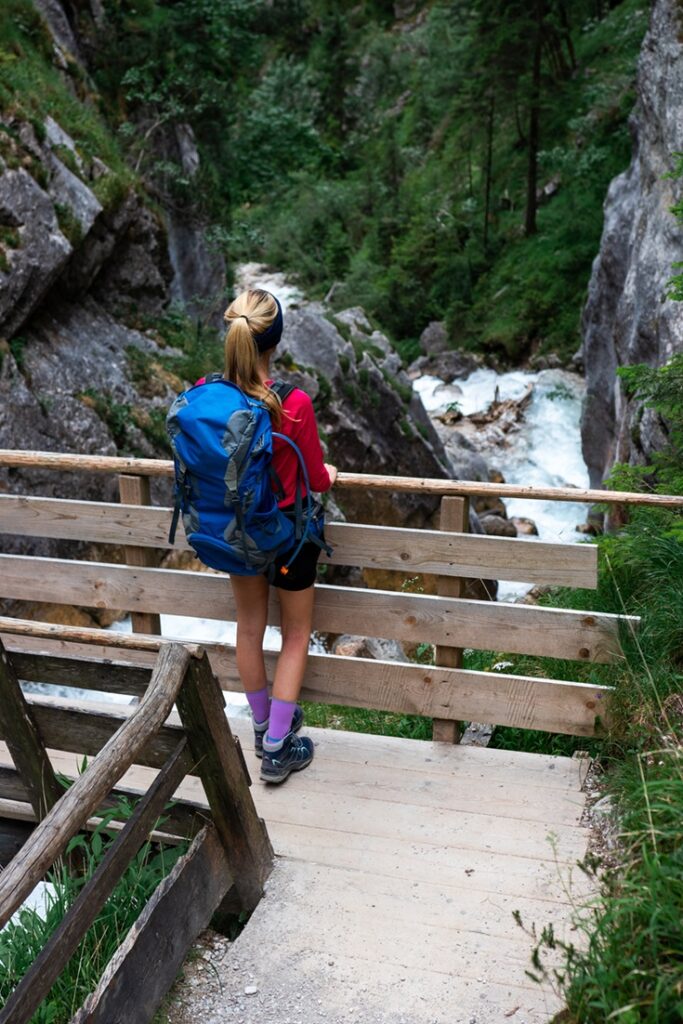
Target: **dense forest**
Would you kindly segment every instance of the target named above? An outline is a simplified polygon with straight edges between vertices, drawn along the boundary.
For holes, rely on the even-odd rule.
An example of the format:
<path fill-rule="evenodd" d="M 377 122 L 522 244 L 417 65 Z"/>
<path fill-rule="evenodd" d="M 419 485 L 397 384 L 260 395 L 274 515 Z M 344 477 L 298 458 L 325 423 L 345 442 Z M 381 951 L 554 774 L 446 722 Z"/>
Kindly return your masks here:
<path fill-rule="evenodd" d="M 163 6 L 148 0 L 107 0 L 108 33 L 94 47 L 95 80 L 130 161 L 164 203 L 175 203 L 209 223 L 211 241 L 225 253 L 229 266 L 242 259 L 261 259 L 296 275 L 309 295 L 329 296 L 334 307 L 360 304 L 393 336 L 404 356 L 416 355 L 416 340 L 428 321 L 446 319 L 453 342 L 516 361 L 553 350 L 566 362 L 577 349 L 579 314 L 602 226 L 601 208 L 609 180 L 628 164 L 630 148 L 626 119 L 632 107 L 635 62 L 647 21 L 646 7 L 632 0 L 539 0 L 525 5 L 496 0 L 393 4 L 287 0 L 273 4 L 249 0 L 184 0 Z M 192 125 L 201 155 L 199 178 L 191 178 L 154 143 L 167 123 L 182 121 Z"/>

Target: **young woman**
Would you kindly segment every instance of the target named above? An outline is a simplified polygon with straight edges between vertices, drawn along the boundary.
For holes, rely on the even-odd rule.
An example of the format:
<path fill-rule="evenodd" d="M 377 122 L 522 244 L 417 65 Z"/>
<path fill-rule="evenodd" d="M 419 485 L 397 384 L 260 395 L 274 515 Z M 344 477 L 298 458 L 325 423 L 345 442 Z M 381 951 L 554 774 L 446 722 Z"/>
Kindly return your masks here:
<path fill-rule="evenodd" d="M 290 552 L 278 558 L 271 576 L 280 600 L 282 647 L 277 662 L 270 699 L 262 646 L 267 619 L 270 580 L 263 576 L 230 576 L 237 610 L 237 666 L 252 712 L 257 756 L 262 757 L 261 780 L 278 784 L 312 762 L 314 751 L 313 741 L 296 735 L 303 724 L 303 712 L 296 702 L 303 682 L 312 625 L 316 568 L 320 547 L 308 541 L 284 573 L 280 569 L 289 561 Z M 228 326 L 225 341 L 225 377 L 250 395 L 261 400 L 269 410 L 274 429 L 293 439 L 303 454 L 312 491 L 325 492 L 335 483 L 337 468 L 324 463 L 311 398 L 297 387 L 282 402 L 271 388 L 270 360 L 282 334 L 283 316 L 279 301 L 266 290 L 243 291 L 230 305 L 223 316 Z M 297 478 L 297 455 L 287 442 L 274 438 L 273 467 L 281 483 L 284 495 L 278 505 L 286 512 L 294 508 Z"/>

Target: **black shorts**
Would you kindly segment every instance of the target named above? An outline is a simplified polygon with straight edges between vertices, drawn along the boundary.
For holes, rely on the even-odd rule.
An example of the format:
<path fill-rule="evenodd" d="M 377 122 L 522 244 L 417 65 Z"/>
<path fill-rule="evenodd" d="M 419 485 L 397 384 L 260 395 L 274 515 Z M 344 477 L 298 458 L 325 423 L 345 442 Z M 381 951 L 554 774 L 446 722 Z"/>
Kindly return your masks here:
<path fill-rule="evenodd" d="M 284 555 L 277 558 L 272 568 L 265 574 L 273 586 L 283 590 L 292 591 L 301 591 L 313 585 L 316 579 L 317 569 L 317 564 L 321 551 L 319 545 L 307 541 L 302 547 L 299 553 L 294 560 L 288 567 L 286 573 L 281 572 L 282 568 L 286 566 L 294 548 Z"/>
<path fill-rule="evenodd" d="M 290 591 L 301 591 L 313 585 L 316 579 L 317 565 L 321 552 L 319 545 L 312 542 L 305 543 L 296 557 L 288 567 L 286 573 L 280 571 L 287 563 L 298 544 L 298 540 L 287 553 L 278 557 L 270 568 L 265 574 L 271 584 L 280 589 Z M 281 510 L 292 519 L 294 515 L 292 507 L 288 506 Z"/>

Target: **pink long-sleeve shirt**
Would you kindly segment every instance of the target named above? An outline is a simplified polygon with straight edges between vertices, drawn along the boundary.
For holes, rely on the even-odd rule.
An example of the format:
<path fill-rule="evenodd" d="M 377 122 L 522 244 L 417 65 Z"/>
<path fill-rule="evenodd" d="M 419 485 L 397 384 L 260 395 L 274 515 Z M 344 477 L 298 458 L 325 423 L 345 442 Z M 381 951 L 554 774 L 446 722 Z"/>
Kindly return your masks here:
<path fill-rule="evenodd" d="M 297 387 L 283 401 L 283 415 L 278 432 L 293 440 L 301 451 L 307 469 L 311 491 L 326 492 L 331 486 L 329 474 L 325 466 L 312 402 L 308 394 Z M 284 496 L 277 502 L 281 508 L 295 503 L 298 460 L 295 452 L 287 442 L 276 437 L 273 442 L 273 467 L 281 483 Z M 204 383 L 205 378 L 200 378 L 196 383 Z M 274 381 L 270 380 L 265 383 L 270 386 Z"/>

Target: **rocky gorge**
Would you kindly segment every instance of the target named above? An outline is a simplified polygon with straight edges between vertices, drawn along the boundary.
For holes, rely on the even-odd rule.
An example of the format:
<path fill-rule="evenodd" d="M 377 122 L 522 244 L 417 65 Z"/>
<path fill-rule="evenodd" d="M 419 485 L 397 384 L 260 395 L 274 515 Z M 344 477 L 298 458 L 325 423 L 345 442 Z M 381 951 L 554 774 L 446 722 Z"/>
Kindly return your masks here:
<path fill-rule="evenodd" d="M 0 447 L 112 454 L 118 450 L 146 456 L 165 456 L 163 415 L 175 392 L 190 382 L 183 338 L 163 326 L 182 308 L 196 323 L 204 364 L 220 365 L 220 338 L 214 327 L 226 294 L 224 265 L 205 240 L 205 225 L 147 194 L 140 179 L 114 168 L 51 117 L 30 120 L 11 108 L 2 111 L 0 130 Z M 641 461 L 665 436 L 665 423 L 623 398 L 614 373 L 616 366 L 640 360 L 659 365 L 681 347 L 681 312 L 664 294 L 683 239 L 669 210 L 675 198 L 676 183 L 667 177 L 674 151 L 683 149 L 673 97 L 681 92 L 681 65 L 674 0 L 656 0 L 641 58 L 637 105 L 632 120 L 635 149 L 631 167 L 612 183 L 606 202 L 603 240 L 593 271 L 583 321 L 583 343 L 570 369 L 585 365 L 587 392 L 582 423 L 583 450 L 592 486 L 599 486 L 614 460 Z M 358 306 L 333 312 L 322 303 L 291 304 L 278 369 L 313 395 L 329 457 L 345 471 L 487 480 L 500 478 L 499 469 L 484 451 L 517 427 L 529 396 L 503 399 L 469 417 L 454 407 L 430 417 L 412 382 L 427 374 L 450 384 L 486 367 L 479 356 L 453 349 L 444 325 L 435 321 L 422 335 L 423 354 L 407 372 L 387 338 Z M 359 492 L 339 497 L 344 514 L 359 521 L 435 525 L 437 502 L 427 497 L 391 496 Z M 54 62 L 67 80 L 75 64 L 87 80 L 87 45 L 79 39 L 71 6 L 40 3 Z M 57 480 L 53 474 L 0 469 L 0 489 L 112 499 L 114 484 L 92 476 Z M 162 155 L 174 154 L 190 180 L 200 170 L 191 125 L 175 124 L 159 141 Z M 471 527 L 508 535 L 533 530 L 533 524 L 513 523 L 501 501 L 488 506 L 478 503 Z M 25 543 L 33 551 L 49 550 L 50 543 Z M 168 490 L 159 485 L 156 500 L 168 500 Z"/>

